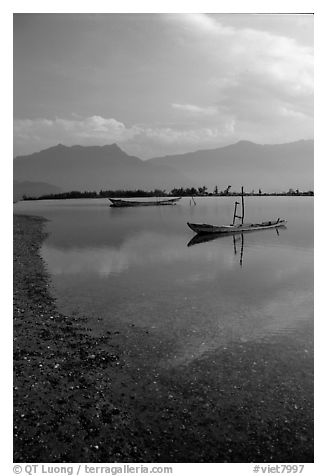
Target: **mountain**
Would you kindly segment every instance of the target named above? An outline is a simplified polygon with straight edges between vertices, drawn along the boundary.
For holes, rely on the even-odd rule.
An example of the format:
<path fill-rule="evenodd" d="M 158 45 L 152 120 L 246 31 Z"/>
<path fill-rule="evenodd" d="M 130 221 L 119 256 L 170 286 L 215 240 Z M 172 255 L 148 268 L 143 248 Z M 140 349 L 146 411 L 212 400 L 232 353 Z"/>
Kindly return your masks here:
<path fill-rule="evenodd" d="M 286 191 L 290 188 L 305 190 L 313 189 L 313 174 L 314 144 L 313 140 L 302 140 L 296 142 L 272 145 L 261 145 L 246 141 L 241 141 L 231 145 L 212 150 L 201 150 L 189 153 L 155 158 L 150 160 L 152 164 L 172 166 L 199 186 L 208 185 L 210 192 L 216 184 L 219 190 L 225 189 L 228 185 L 232 184 L 232 190 L 239 190 L 242 184 L 247 191 L 260 188 L 264 191 Z"/>
<path fill-rule="evenodd" d="M 14 179 L 13 186 L 13 198 L 14 202 L 21 200 L 25 194 L 27 197 L 38 197 L 47 194 L 53 194 L 63 192 L 60 188 L 50 184 L 41 182 L 29 182 L 27 181 L 23 182 L 19 182 Z"/>
<path fill-rule="evenodd" d="M 14 158 L 14 180 L 50 183 L 64 191 L 81 190 L 136 189 L 140 188 L 147 190 L 158 188 L 170 190 L 174 187 L 189 186 L 207 186 L 210 192 L 217 185 L 219 190 L 225 189 L 230 184 L 233 190 L 239 190 L 243 184 L 246 191 L 262 189 L 262 191 L 286 191 L 290 188 L 305 190 L 313 189 L 313 167 L 314 145 L 312 140 L 304 140 L 285 144 L 261 145 L 246 141 L 241 141 L 231 145 L 212 150 L 200 150 L 196 152 L 155 158 L 145 161 L 127 154 L 116 145 L 96 146 L 85 147 L 76 145 L 71 147 L 60 145 L 30 155 Z"/>
<path fill-rule="evenodd" d="M 175 186 L 181 186 L 189 185 L 189 180 L 180 172 L 165 164 L 147 162 L 133 156 L 128 155 L 115 144 L 103 146 L 93 146 L 85 147 L 77 145 L 70 147 L 59 145 L 25 156 L 15 157 L 13 167 L 15 180 L 22 181 L 32 181 L 49 182 L 59 187 L 64 191 L 79 190 L 90 190 L 95 191 L 113 189 L 144 189 L 148 190 L 157 188 L 164 189 L 170 189 Z"/>

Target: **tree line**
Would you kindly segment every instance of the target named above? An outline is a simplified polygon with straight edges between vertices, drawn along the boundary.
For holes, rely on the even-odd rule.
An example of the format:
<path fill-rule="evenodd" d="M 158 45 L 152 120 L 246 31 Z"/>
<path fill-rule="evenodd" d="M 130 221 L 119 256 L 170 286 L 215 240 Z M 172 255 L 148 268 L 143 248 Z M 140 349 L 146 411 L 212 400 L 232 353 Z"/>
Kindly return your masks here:
<path fill-rule="evenodd" d="M 123 197 L 127 198 L 138 197 L 168 197 L 185 196 L 189 197 L 204 196 L 240 196 L 240 191 L 231 191 L 231 187 L 230 184 L 227 188 L 219 190 L 217 186 L 215 186 L 212 192 L 208 191 L 208 187 L 204 186 L 197 187 L 179 187 L 173 188 L 170 192 L 160 189 L 155 189 L 150 191 L 141 189 L 131 190 L 100 190 L 99 192 L 95 191 L 73 191 L 54 194 L 46 194 L 39 197 L 23 196 L 23 200 L 40 200 L 57 199 L 100 198 L 119 198 Z M 257 191 L 253 190 L 250 192 L 244 192 L 244 195 L 249 196 L 313 196 L 314 194 L 313 190 L 305 191 L 290 188 L 287 192 L 264 192 L 260 187 Z"/>

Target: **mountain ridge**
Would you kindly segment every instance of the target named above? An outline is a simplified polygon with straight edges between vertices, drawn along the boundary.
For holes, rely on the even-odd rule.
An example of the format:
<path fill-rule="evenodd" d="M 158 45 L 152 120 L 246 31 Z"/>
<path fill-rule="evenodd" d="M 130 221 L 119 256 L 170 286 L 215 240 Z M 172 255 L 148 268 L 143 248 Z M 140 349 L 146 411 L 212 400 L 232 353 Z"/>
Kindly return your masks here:
<path fill-rule="evenodd" d="M 14 176 L 15 180 L 22 181 L 49 182 L 59 187 L 64 191 L 79 190 L 90 190 L 99 191 L 103 189 L 129 189 L 142 188 L 146 189 L 165 188 L 181 184 L 185 186 L 189 185 L 189 179 L 184 178 L 182 173 L 177 171 L 169 166 L 158 164 L 148 163 L 135 156 L 129 155 L 122 150 L 115 142 L 114 144 L 102 146 L 65 146 L 60 144 L 29 155 L 15 157 L 13 162 Z"/>
<path fill-rule="evenodd" d="M 96 145 L 84 146 L 77 144 L 75 144 L 71 146 L 67 146 L 61 143 L 57 144 L 46 148 L 39 151 L 32 152 L 31 154 L 21 154 L 14 157 L 14 160 L 33 156 L 38 155 L 45 152 L 63 150 L 67 150 L 71 149 L 78 150 L 86 148 L 93 149 L 103 149 L 118 150 L 121 152 L 125 153 L 126 155 L 130 155 L 126 153 L 116 144 L 118 143 L 106 144 L 102 146 Z M 139 160 L 142 160 L 137 157 L 135 157 Z"/>
<path fill-rule="evenodd" d="M 259 144 L 245 140 L 213 149 L 202 149 L 192 152 L 156 157 L 146 160 L 127 154 L 115 143 L 99 146 L 83 146 L 79 145 L 67 146 L 59 144 L 29 155 L 22 155 L 14 158 L 14 180 L 52 183 L 64 191 L 79 190 L 138 189 L 170 189 L 183 186 L 206 186 L 210 189 L 217 185 L 220 190 L 231 183 L 234 189 L 238 189 L 243 184 L 247 190 L 260 188 L 266 191 L 285 191 L 292 187 L 304 190 L 313 189 L 313 163 L 314 141 L 309 139 L 297 140 L 299 141 L 277 144 Z"/>
<path fill-rule="evenodd" d="M 29 154 L 21 154 L 14 156 L 14 160 L 21 158 L 29 157 L 44 152 L 56 149 L 81 149 L 85 148 L 104 149 L 106 148 L 118 150 L 131 157 L 134 157 L 143 162 L 155 160 L 167 157 L 180 156 L 202 152 L 210 151 L 214 151 L 223 149 L 240 144 L 249 144 L 257 146 L 267 146 L 271 147 L 278 146 L 286 146 L 290 144 L 307 143 L 314 143 L 314 139 L 301 139 L 294 141 L 278 143 L 258 143 L 244 139 L 239 140 L 239 141 L 213 148 L 207 149 L 198 149 L 194 151 L 175 154 L 169 154 L 152 157 L 148 159 L 142 159 L 136 156 L 131 155 L 126 152 L 115 142 L 111 144 L 99 145 L 95 145 L 85 146 L 78 144 L 76 144 L 69 146 L 59 143 L 53 146 L 48 147 L 39 151 L 36 151 Z"/>
<path fill-rule="evenodd" d="M 313 189 L 313 173 L 314 141 L 310 139 L 278 144 L 259 144 L 249 141 L 239 141 L 233 144 L 214 149 L 207 149 L 181 154 L 158 157 L 150 159 L 153 163 L 173 166 L 191 180 L 197 180 L 197 184 L 206 186 L 211 188 L 217 186 L 224 189 L 230 182 L 236 190 L 243 184 L 247 189 L 264 189 L 268 191 L 285 191 L 292 187 L 305 190 Z"/>
<path fill-rule="evenodd" d="M 21 200 L 25 195 L 29 197 L 38 197 L 47 194 L 53 194 L 60 193 L 63 191 L 58 187 L 49 183 L 41 182 L 24 181 L 22 182 L 14 180 L 13 183 L 13 198 L 14 202 Z"/>
<path fill-rule="evenodd" d="M 204 152 L 214 151 L 218 151 L 222 149 L 226 149 L 241 144 L 248 145 L 252 145 L 260 147 L 267 146 L 267 147 L 282 146 L 286 146 L 292 144 L 309 143 L 314 143 L 314 139 L 302 139 L 295 141 L 274 144 L 268 143 L 261 144 L 248 140 L 243 139 L 236 142 L 230 144 L 224 145 L 218 147 L 207 149 L 198 149 L 194 151 L 175 154 L 162 155 L 154 157 L 146 160 L 148 161 L 157 160 L 165 158 L 172 157 L 183 156 L 193 154 Z"/>

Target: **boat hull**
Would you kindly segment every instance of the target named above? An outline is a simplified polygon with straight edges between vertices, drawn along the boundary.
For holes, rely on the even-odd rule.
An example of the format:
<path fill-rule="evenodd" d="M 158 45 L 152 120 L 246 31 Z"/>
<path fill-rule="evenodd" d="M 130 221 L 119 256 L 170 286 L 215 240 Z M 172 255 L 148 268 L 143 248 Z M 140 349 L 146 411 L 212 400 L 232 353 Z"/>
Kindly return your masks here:
<path fill-rule="evenodd" d="M 247 231 L 251 231 L 267 229 L 276 228 L 280 227 L 285 226 L 287 220 L 276 220 L 274 221 L 269 221 L 256 224 L 231 225 L 222 226 L 218 226 L 207 224 L 199 224 L 191 223 L 187 222 L 187 224 L 195 233 L 203 235 L 216 234 L 220 234 L 241 233 Z"/>
<path fill-rule="evenodd" d="M 137 201 L 132 201 L 116 199 L 108 199 L 112 202 L 110 206 L 115 208 L 128 207 L 152 206 L 161 206 L 176 205 L 177 201 L 180 200 L 180 196 L 179 198 L 170 199 L 166 200 L 152 201 L 147 201 L 143 202 Z"/>

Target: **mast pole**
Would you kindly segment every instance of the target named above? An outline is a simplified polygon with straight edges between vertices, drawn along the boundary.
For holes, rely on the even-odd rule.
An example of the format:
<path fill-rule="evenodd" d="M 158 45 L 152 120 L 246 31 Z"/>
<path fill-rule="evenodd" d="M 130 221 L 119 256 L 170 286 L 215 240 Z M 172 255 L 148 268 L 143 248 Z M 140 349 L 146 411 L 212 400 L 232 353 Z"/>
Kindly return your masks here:
<path fill-rule="evenodd" d="M 243 226 L 244 218 L 244 189 L 242 185 L 241 191 L 242 205 L 242 215 L 241 222 Z"/>
<path fill-rule="evenodd" d="M 235 218 L 237 217 L 236 212 L 237 214 L 237 205 L 240 203 L 236 201 L 235 202 L 234 209 L 233 224 L 234 226 L 235 222 Z"/>

